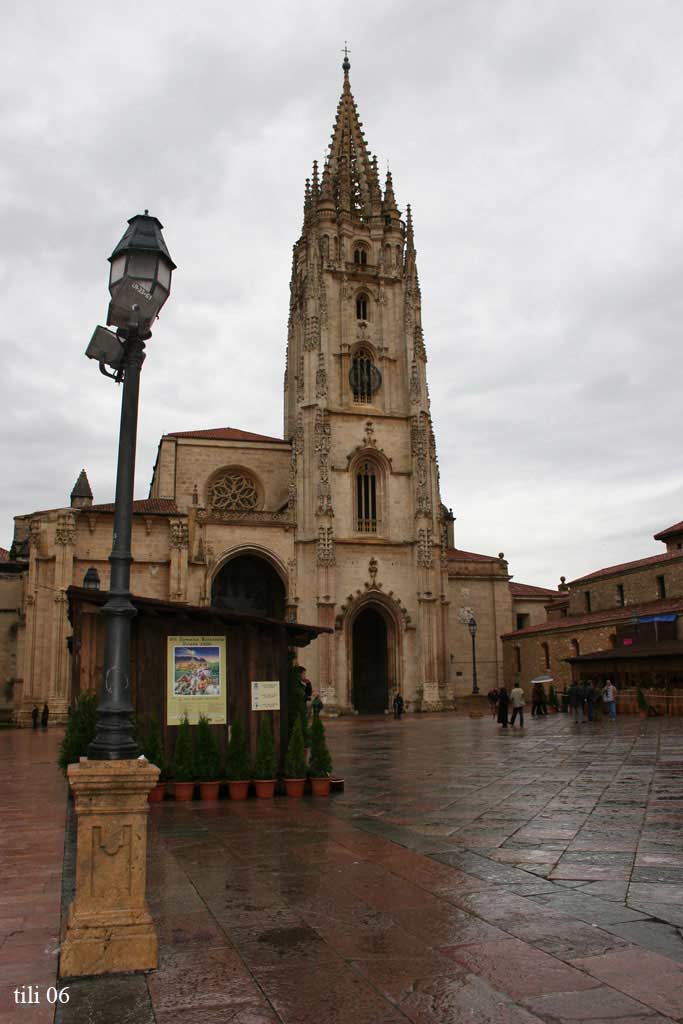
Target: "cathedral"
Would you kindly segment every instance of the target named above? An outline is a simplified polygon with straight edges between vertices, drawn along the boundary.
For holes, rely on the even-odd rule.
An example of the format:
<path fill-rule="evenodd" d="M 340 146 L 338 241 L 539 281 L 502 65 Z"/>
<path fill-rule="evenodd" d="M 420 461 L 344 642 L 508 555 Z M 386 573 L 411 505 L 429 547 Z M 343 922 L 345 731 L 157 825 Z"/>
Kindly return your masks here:
<path fill-rule="evenodd" d="M 327 157 L 306 182 L 302 229 L 293 252 L 284 383 L 284 426 L 282 439 L 230 427 L 172 432 L 160 438 L 149 497 L 134 503 L 132 593 L 197 606 L 215 606 L 330 627 L 305 653 L 306 670 L 329 712 L 384 713 L 400 691 L 409 710 L 447 710 L 456 698 L 503 683 L 501 634 L 541 621 L 552 591 L 512 583 L 505 555 L 482 555 L 455 548 L 452 515 L 442 501 L 427 381 L 427 361 L 411 206 L 400 211 L 390 172 L 381 183 L 376 158 L 368 149 L 350 83 L 350 63 L 344 57 L 342 89 Z M 11 699 L 17 719 L 25 722 L 33 704 L 48 700 L 57 718 L 65 714 L 69 701 L 70 659 L 67 590 L 70 585 L 108 587 L 113 506 L 94 503 L 85 470 L 72 490 L 70 506 L 16 517 L 13 549 L 6 560 L 7 579 L 22 579 L 21 607 L 17 609 Z"/>

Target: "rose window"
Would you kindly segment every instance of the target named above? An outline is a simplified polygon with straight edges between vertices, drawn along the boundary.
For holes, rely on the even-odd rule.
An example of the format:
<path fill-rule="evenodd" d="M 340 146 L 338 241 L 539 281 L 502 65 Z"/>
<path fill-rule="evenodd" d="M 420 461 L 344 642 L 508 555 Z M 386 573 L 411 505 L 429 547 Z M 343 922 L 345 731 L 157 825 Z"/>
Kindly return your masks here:
<path fill-rule="evenodd" d="M 210 504 L 212 508 L 220 510 L 235 510 L 246 511 L 255 509 L 258 502 L 258 496 L 256 487 L 252 479 L 240 472 L 231 472 L 215 480 L 210 489 Z"/>

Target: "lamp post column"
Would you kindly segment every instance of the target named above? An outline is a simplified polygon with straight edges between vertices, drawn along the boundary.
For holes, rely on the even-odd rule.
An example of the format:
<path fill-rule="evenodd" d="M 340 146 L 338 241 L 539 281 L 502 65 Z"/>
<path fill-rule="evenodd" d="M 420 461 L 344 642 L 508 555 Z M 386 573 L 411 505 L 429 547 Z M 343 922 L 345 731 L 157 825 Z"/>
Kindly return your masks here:
<path fill-rule="evenodd" d="M 89 757 L 94 760 L 119 760 L 137 758 L 139 749 L 133 735 L 133 714 L 130 679 L 131 620 L 137 612 L 131 601 L 130 580 L 133 499 L 140 374 L 145 357 L 143 332 L 134 325 L 126 329 L 122 367 L 123 373 L 123 386 L 117 470 L 112 552 L 110 556 L 111 574 L 108 600 L 102 610 L 106 620 L 106 631 L 103 678 L 100 704 L 98 708 L 96 736 L 89 748 Z"/>
<path fill-rule="evenodd" d="M 479 690 L 477 676 L 476 649 L 476 628 L 471 627 L 470 630 L 471 634 L 472 646 L 473 679 L 472 694 L 475 695 L 479 693 Z"/>

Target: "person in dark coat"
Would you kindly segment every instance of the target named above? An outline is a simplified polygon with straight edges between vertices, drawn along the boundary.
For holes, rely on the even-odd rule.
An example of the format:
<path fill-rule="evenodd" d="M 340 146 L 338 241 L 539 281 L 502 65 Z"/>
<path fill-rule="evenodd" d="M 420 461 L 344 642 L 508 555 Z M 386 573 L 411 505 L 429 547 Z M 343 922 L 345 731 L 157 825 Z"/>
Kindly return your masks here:
<path fill-rule="evenodd" d="M 400 719 L 404 709 L 404 702 L 403 698 L 401 694 L 397 692 L 394 697 L 393 702 L 394 718 Z"/>
<path fill-rule="evenodd" d="M 587 680 L 585 687 L 585 702 L 588 721 L 592 722 L 594 718 L 594 709 L 596 693 L 592 680 Z"/>
<path fill-rule="evenodd" d="M 49 713 L 48 703 L 45 703 L 42 710 L 41 717 L 41 725 L 43 729 L 47 729 L 48 725 Z"/>
<path fill-rule="evenodd" d="M 568 705 L 572 715 L 572 719 L 575 724 L 581 724 L 583 720 L 583 687 L 578 684 L 576 680 L 573 680 L 568 691 Z"/>
<path fill-rule="evenodd" d="M 508 693 L 505 687 L 500 687 L 498 691 L 498 709 L 497 722 L 505 728 L 508 726 L 508 706 L 509 698 Z"/>
<path fill-rule="evenodd" d="M 39 711 L 37 706 L 34 704 L 31 714 L 33 726 L 33 729 L 36 730 L 38 726 Z"/>
<path fill-rule="evenodd" d="M 493 717 L 495 718 L 497 714 L 498 694 L 498 690 L 496 688 L 492 688 L 488 693 L 487 696 L 491 711 Z"/>

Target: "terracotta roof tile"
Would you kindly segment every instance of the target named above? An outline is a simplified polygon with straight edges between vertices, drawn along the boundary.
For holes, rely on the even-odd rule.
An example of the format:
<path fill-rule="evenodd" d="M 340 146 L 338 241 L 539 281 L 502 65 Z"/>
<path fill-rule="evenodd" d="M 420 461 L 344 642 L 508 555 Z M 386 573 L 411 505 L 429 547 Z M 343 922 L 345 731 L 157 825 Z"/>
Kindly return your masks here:
<path fill-rule="evenodd" d="M 183 438 L 190 438 L 247 442 L 272 442 L 282 444 L 289 444 L 289 442 L 283 439 L 240 430 L 236 428 L 226 427 L 176 432 L 167 433 L 164 437 Z"/>
<path fill-rule="evenodd" d="M 590 625 L 599 626 L 607 623 L 627 621 L 636 616 L 656 614 L 665 614 L 673 612 L 683 612 L 683 597 L 678 597 L 641 604 L 615 608 L 597 612 L 550 620 L 521 630 L 508 633 L 502 635 L 503 639 L 510 637 L 522 637 L 549 632 L 572 630 L 582 626 Z"/>
<path fill-rule="evenodd" d="M 449 561 L 478 561 L 495 562 L 499 561 L 498 556 L 486 555 L 462 550 L 450 547 L 447 551 L 447 557 Z"/>
<path fill-rule="evenodd" d="M 518 597 L 540 597 L 544 598 L 551 597 L 559 597 L 558 591 L 541 587 L 514 582 L 510 582 L 509 587 L 512 595 Z"/>
<path fill-rule="evenodd" d="M 665 529 L 654 535 L 654 540 L 665 540 L 669 537 L 683 533 L 683 520 Z"/>
<path fill-rule="evenodd" d="M 178 514 L 178 508 L 174 500 L 163 498 L 150 498 L 148 499 L 135 500 L 133 503 L 133 512 L 141 514 Z M 114 512 L 114 503 L 105 503 L 91 506 L 87 511 L 90 512 Z"/>
<path fill-rule="evenodd" d="M 9 561 L 9 550 L 0 547 L 0 562 L 5 562 Z"/>
<path fill-rule="evenodd" d="M 604 568 L 588 574 L 572 581 L 569 585 L 570 587 L 590 580 L 607 577 L 638 568 L 683 558 L 683 551 L 674 551 L 672 552 L 665 552 L 644 558 Z"/>

